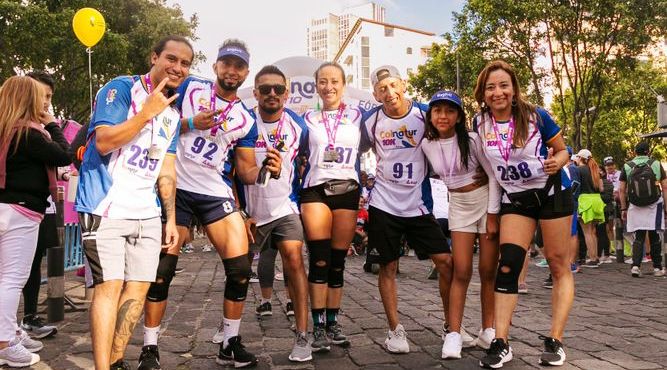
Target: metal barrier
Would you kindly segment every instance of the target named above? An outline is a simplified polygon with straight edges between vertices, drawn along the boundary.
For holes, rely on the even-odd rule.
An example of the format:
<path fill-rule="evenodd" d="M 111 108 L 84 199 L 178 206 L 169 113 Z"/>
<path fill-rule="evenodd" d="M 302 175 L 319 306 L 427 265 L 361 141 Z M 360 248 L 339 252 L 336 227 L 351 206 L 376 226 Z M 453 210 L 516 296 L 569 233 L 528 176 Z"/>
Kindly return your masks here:
<path fill-rule="evenodd" d="M 81 236 L 80 227 L 78 223 L 64 224 L 64 267 L 65 271 L 70 271 L 75 270 L 83 266 L 84 262 L 84 257 Z"/>

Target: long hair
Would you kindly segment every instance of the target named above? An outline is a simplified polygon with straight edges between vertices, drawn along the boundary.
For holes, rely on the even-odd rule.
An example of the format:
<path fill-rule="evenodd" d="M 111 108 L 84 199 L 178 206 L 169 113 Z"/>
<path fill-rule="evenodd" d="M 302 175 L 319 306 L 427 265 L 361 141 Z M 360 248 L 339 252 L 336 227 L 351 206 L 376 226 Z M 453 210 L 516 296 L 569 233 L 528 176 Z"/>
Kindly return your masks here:
<path fill-rule="evenodd" d="M 453 104 L 446 102 L 441 103 L 436 103 L 433 105 L 443 104 L 447 104 L 458 109 L 458 118 L 454 128 L 456 134 L 457 142 L 460 152 L 462 166 L 468 171 L 468 166 L 470 151 L 470 143 L 469 145 L 470 138 L 466 123 L 466 116 L 464 111 L 459 107 Z M 432 106 L 430 106 L 425 115 L 426 127 L 425 138 L 430 141 L 439 139 L 439 134 L 431 119 Z"/>
<path fill-rule="evenodd" d="M 40 114 L 44 109 L 44 102 L 45 100 L 43 87 L 35 80 L 26 76 L 13 76 L 6 80 L 0 87 L 0 144 L 5 145 L 9 145 L 13 128 L 17 128 L 17 139 L 14 152 L 17 150 L 19 141 L 23 135 L 26 138 L 29 131 L 28 123 L 31 122 L 39 123 Z"/>
<path fill-rule="evenodd" d="M 593 181 L 593 186 L 596 191 L 600 192 L 600 179 L 601 179 L 599 166 L 592 156 L 588 159 L 580 158 L 582 164 L 588 167 Z"/>
<path fill-rule="evenodd" d="M 511 109 L 515 124 L 514 134 L 512 139 L 514 147 L 523 147 L 528 136 L 529 122 L 531 114 L 536 113 L 536 107 L 524 98 L 516 75 L 511 66 L 506 62 L 502 60 L 496 60 L 487 64 L 478 76 L 474 93 L 475 98 L 481 109 L 482 113 L 490 113 L 490 109 L 485 102 L 485 89 L 488 78 L 491 73 L 498 70 L 502 70 L 509 74 L 514 92 Z"/>

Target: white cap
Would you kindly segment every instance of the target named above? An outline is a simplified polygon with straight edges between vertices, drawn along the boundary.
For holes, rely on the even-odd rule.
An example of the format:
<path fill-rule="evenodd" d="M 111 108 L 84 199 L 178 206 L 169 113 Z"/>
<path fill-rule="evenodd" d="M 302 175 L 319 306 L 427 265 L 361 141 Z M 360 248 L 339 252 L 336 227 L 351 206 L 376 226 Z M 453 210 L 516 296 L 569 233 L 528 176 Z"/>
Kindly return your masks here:
<path fill-rule="evenodd" d="M 583 159 L 589 159 L 592 157 L 592 153 L 587 149 L 581 149 L 577 154 L 577 156 Z"/>

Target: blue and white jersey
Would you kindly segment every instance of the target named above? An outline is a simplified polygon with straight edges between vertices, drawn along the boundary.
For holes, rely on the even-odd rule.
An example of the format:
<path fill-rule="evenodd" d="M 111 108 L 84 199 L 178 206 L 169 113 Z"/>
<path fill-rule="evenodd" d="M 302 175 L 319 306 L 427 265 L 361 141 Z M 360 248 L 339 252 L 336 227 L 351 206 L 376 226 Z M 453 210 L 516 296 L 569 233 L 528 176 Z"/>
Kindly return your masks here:
<path fill-rule="evenodd" d="M 411 108 L 403 117 L 393 118 L 386 115 L 380 106 L 373 109 L 364 115 L 362 148 L 371 147 L 377 158 L 377 167 L 374 187 L 370 195 L 369 205 L 396 216 L 405 217 L 412 217 L 431 213 L 433 205 L 429 180 L 427 176 L 428 172 L 427 160 L 421 149 L 421 145 L 425 132 L 425 112 L 428 108 L 423 104 L 413 102 Z"/>
<path fill-rule="evenodd" d="M 176 169 L 177 173 L 177 188 L 195 193 L 219 197 L 234 198 L 231 186 L 231 169 L 233 165 L 233 151 L 239 148 L 254 148 L 258 135 L 254 116 L 240 100 L 232 102 L 226 101 L 215 94 L 215 84 L 211 81 L 191 76 L 179 87 L 177 105 L 180 109 L 184 118 L 193 117 L 201 111 L 211 109 L 211 101 L 215 102 L 215 108 L 224 110 L 220 116 L 216 118 L 222 121 L 219 126 L 206 130 L 194 130 L 181 134 L 178 145 Z M 222 117 L 226 113 L 226 118 Z"/>
<path fill-rule="evenodd" d="M 95 144 L 95 137 L 91 135 L 97 127 L 117 125 L 135 116 L 142 108 L 148 94 L 139 76 L 124 76 L 115 78 L 98 91 L 95 101 L 95 106 L 88 133 L 90 140 L 84 155 L 81 167 L 75 207 L 77 211 L 114 219 L 146 219 L 160 216 L 161 209 L 155 188 L 155 184 L 166 155 L 175 155 L 180 123 L 180 114 L 176 108 L 168 107 L 144 127 L 131 141 L 103 157 L 98 151 Z M 160 159 L 149 159 L 148 152 L 152 148 L 161 154 Z"/>
<path fill-rule="evenodd" d="M 324 153 L 329 145 L 329 137 L 324 122 L 323 113 L 327 117 L 329 124 L 334 125 L 339 110 L 329 111 L 309 110 L 302 116 L 308 129 L 308 137 L 307 148 L 302 155 L 308 156 L 308 162 L 303 175 L 303 188 L 312 187 L 333 179 L 347 179 L 359 182 L 359 149 L 361 134 L 361 123 L 363 112 L 357 107 L 345 106 L 335 136 L 334 148 L 339 154 L 338 161 L 328 162 L 324 160 Z"/>
<path fill-rule="evenodd" d="M 264 122 L 259 114 L 256 114 L 259 136 L 255 146 L 255 154 L 257 166 L 261 167 L 267 153 L 267 147 L 276 147 L 281 140 L 285 146 L 280 150 L 282 159 L 282 171 L 279 179 L 270 179 L 266 187 L 255 185 L 245 185 L 241 188 L 243 193 L 238 197 L 245 200 L 245 211 L 257 221 L 257 225 L 260 226 L 291 214 L 299 214 L 298 203 L 298 193 L 300 186 L 298 171 L 297 157 L 307 141 L 307 134 L 308 130 L 302 118 L 291 110 L 285 109 L 283 115 L 279 121 L 271 122 Z"/>
<path fill-rule="evenodd" d="M 497 137 L 490 115 L 486 113 L 476 116 L 473 125 L 482 139 L 482 145 L 484 152 L 490 163 L 498 182 L 506 193 L 514 193 L 532 189 L 544 188 L 549 176 L 545 173 L 543 163 L 547 156 L 547 143 L 560 135 L 561 129 L 544 109 L 537 107 L 537 114 L 532 114 L 529 121 L 528 134 L 524 147 L 517 147 L 512 145 L 508 160 L 504 159 L 499 148 L 506 148 L 510 129 L 510 121 L 502 122 L 496 122 L 499 136 Z M 562 184 L 564 188 L 570 188 L 570 179 L 565 171 L 561 171 Z M 509 202 L 507 197 L 503 194 L 503 202 Z"/>

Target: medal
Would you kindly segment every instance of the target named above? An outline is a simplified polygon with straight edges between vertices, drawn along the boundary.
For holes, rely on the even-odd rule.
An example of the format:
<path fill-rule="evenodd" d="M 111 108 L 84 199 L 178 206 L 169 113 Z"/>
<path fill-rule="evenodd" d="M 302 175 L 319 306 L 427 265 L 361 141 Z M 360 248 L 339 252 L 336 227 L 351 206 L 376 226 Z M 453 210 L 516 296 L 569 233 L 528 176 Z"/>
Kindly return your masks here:
<path fill-rule="evenodd" d="M 322 121 L 324 125 L 326 133 L 327 133 L 328 145 L 324 152 L 323 161 L 326 162 L 339 162 L 340 154 L 335 150 L 334 146 L 336 139 L 337 130 L 344 113 L 345 108 L 345 104 L 341 103 L 338 110 L 334 123 L 330 123 L 328 118 L 324 111 L 322 111 Z"/>
<path fill-rule="evenodd" d="M 161 150 L 157 144 L 152 144 L 148 152 L 148 158 L 151 160 L 157 160 L 161 159 L 162 155 L 162 151 Z"/>
<path fill-rule="evenodd" d="M 326 162 L 338 162 L 340 158 L 340 154 L 332 147 L 327 147 L 324 152 L 323 161 Z"/>

